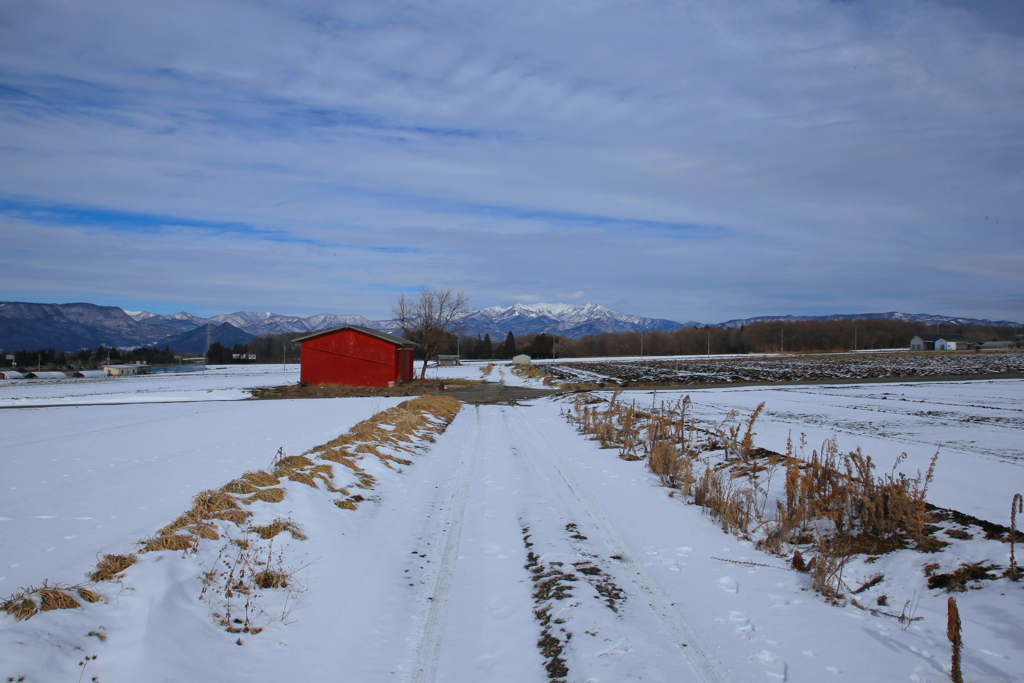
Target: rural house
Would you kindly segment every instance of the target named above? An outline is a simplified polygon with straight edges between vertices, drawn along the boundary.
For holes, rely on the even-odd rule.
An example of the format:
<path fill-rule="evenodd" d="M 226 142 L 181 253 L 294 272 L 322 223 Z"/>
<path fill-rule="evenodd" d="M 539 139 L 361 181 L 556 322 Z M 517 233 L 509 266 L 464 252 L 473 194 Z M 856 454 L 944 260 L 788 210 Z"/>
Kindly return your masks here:
<path fill-rule="evenodd" d="M 414 342 L 380 331 L 353 325 L 347 325 L 342 327 L 320 331 L 293 340 L 301 343 L 301 381 L 309 385 L 332 384 L 385 387 L 392 383 L 406 382 L 413 378 Z"/>

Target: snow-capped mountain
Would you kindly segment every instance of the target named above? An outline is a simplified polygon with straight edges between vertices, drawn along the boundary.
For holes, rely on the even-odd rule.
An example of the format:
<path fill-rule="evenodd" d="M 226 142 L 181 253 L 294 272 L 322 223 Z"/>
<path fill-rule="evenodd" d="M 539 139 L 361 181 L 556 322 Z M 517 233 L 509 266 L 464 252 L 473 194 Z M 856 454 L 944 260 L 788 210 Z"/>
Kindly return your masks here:
<path fill-rule="evenodd" d="M 659 330 L 669 330 L 699 325 L 693 322 L 684 323 L 663 319 L 656 319 L 620 313 L 596 304 L 569 305 L 565 304 L 538 303 L 534 304 L 515 304 L 506 308 L 491 307 L 472 312 L 463 318 L 463 333 L 474 337 L 478 334 L 505 335 L 510 331 L 516 335 L 546 333 L 575 338 L 605 332 L 615 332 Z"/>
<path fill-rule="evenodd" d="M 818 322 L 848 320 L 890 320 L 919 323 L 923 326 L 946 325 L 953 325 L 972 326 L 976 325 L 997 326 L 1012 326 L 1021 324 L 1005 320 L 994 321 L 986 319 L 979 319 L 964 317 L 957 317 L 929 314 L 911 314 L 896 312 L 880 313 L 839 314 L 820 316 L 761 316 L 743 319 L 736 319 L 710 325 L 711 327 L 728 328 L 735 328 L 756 323 L 773 322 L 790 322 L 807 321 Z"/>
<path fill-rule="evenodd" d="M 106 346 L 130 347 L 187 344 L 190 348 L 198 343 L 192 338 L 205 340 L 205 334 L 190 334 L 209 324 L 233 344 L 244 336 L 309 332 L 352 324 L 401 334 L 394 320 L 371 321 L 360 315 L 319 314 L 306 317 L 283 315 L 267 312 L 237 312 L 204 318 L 185 312 L 163 315 L 84 303 L 70 304 L 41 304 L 17 302 L 0 302 L 0 348 L 9 349 L 55 348 L 65 350 Z M 511 332 L 517 336 L 545 333 L 574 338 L 595 334 L 659 330 L 664 331 L 703 325 L 692 321 L 683 323 L 620 313 L 596 304 L 535 303 L 490 307 L 468 313 L 461 321 L 463 335 L 473 336 L 489 334 L 495 343 Z M 712 327 L 731 328 L 762 322 L 778 322 L 882 319 L 915 322 L 927 329 L 935 325 L 985 325 L 1012 326 L 1012 322 L 935 315 L 889 312 L 819 316 L 765 316 L 725 321 Z"/>

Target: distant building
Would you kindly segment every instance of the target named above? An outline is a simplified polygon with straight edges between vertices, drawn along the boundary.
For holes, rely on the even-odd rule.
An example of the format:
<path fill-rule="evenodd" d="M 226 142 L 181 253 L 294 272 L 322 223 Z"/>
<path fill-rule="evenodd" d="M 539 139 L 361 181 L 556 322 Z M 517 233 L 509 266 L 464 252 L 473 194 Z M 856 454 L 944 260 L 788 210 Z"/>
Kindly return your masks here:
<path fill-rule="evenodd" d="M 921 333 L 913 337 L 910 343 L 910 350 L 963 350 L 971 348 L 972 342 L 963 336 L 958 334 Z"/>
<path fill-rule="evenodd" d="M 976 344 L 959 335 L 943 335 L 943 337 L 935 341 L 935 350 L 944 350 L 948 351 L 963 350 L 967 350 L 976 346 Z"/>
<path fill-rule="evenodd" d="M 142 364 L 125 364 L 123 365 L 108 365 L 103 368 L 107 375 L 112 376 L 129 376 L 146 374 L 150 374 L 151 370 L 151 366 Z"/>
<path fill-rule="evenodd" d="M 522 365 L 530 365 L 532 364 L 530 356 L 523 354 L 513 356 L 512 360 L 513 364 Z"/>
<path fill-rule="evenodd" d="M 301 363 L 300 380 L 310 385 L 331 384 L 384 387 L 390 384 L 411 381 L 414 375 L 414 349 L 417 344 L 403 338 L 373 329 L 352 325 L 321 331 L 295 339 L 301 346 Z"/>

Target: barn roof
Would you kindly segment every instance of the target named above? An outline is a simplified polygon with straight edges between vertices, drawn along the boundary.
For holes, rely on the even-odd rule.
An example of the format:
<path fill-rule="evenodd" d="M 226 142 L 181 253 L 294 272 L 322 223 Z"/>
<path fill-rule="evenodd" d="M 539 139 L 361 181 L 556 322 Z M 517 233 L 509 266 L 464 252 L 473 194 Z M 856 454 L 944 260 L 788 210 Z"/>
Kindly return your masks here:
<path fill-rule="evenodd" d="M 419 346 L 418 344 L 404 338 L 373 329 L 354 325 L 345 325 L 343 326 L 319 331 L 291 340 L 294 342 L 300 342 L 345 330 L 351 330 L 374 337 L 393 344 L 397 346 Z"/>

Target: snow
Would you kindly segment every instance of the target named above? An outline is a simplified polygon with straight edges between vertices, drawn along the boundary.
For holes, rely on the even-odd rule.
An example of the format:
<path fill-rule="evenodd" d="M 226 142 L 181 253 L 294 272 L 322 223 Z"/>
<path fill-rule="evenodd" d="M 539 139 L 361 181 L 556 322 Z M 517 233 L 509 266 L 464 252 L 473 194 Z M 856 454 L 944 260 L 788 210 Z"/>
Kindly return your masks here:
<path fill-rule="evenodd" d="M 296 364 L 285 365 L 253 365 L 210 366 L 204 371 L 173 373 L 162 373 L 124 377 L 80 378 L 10 382 L 0 382 L 0 408 L 35 406 L 55 406 L 68 405 L 240 400 L 252 397 L 246 389 L 267 386 L 276 386 L 298 382 L 300 367 Z"/>
<path fill-rule="evenodd" d="M 337 509 L 327 491 L 287 481 L 285 502 L 257 509 L 257 524 L 281 514 L 301 524 L 309 540 L 277 540 L 301 587 L 296 608 L 257 635 L 227 633 L 212 619 L 213 603 L 199 600 L 202 573 L 218 563 L 213 541 L 186 558 L 171 552 L 145 554 L 119 584 L 100 584 L 106 601 L 79 609 L 44 612 L 23 623 L 0 615 L 0 675 L 40 680 L 75 680 L 83 655 L 98 654 L 83 673 L 109 683 L 142 680 L 545 681 L 555 651 L 574 681 L 946 681 L 949 651 L 945 636 L 945 593 L 925 588 L 921 566 L 932 557 L 906 550 L 879 564 L 893 606 L 920 597 L 915 622 L 905 629 L 892 619 L 825 603 L 784 560 L 756 550 L 662 487 L 640 462 L 627 462 L 580 435 L 561 413 L 565 402 L 546 398 L 524 406 L 465 406 L 445 433 L 406 466 L 389 469 L 371 456 L 361 462 L 378 482 L 356 511 Z M 98 552 L 114 552 L 163 526 L 186 507 L 192 494 L 269 463 L 279 445 L 292 454 L 343 433 L 351 424 L 402 400 L 377 398 L 66 407 L 0 411 L 3 433 L 0 481 L 11 488 L 0 501 L 3 593 L 44 580 L 78 582 Z M 779 451 L 788 429 L 807 431 L 811 444 L 836 432 L 842 447 L 862 446 L 882 464 L 907 449 L 911 468 L 941 445 L 934 502 L 1005 523 L 1006 493 L 1021 481 L 1019 439 L 1024 381 L 994 380 L 977 382 L 690 390 L 696 409 L 704 420 L 767 402 L 754 442 Z M 1020 681 L 1024 676 L 1021 585 L 1002 579 L 957 596 L 964 625 L 965 681 Z M 479 379 L 483 363 L 436 369 L 441 377 Z M 639 402 L 675 398 L 684 392 L 629 392 Z M 250 379 L 220 374 L 221 390 L 237 390 Z M 267 612 L 281 609 L 282 591 L 266 591 Z M 557 649 L 538 649 L 543 627 Z M 993 542 L 976 551 L 1006 553 L 1005 545 Z M 873 570 L 871 565 L 850 567 L 854 577 Z M 157 393 L 183 390 L 154 383 Z M 106 641 L 85 635 L 101 629 Z"/>
<path fill-rule="evenodd" d="M 247 471 L 268 467 L 279 447 L 292 455 L 333 438 L 374 413 L 401 402 L 401 398 L 342 399 L 66 407 L 0 411 L 0 481 L 4 489 L 0 501 L 0 544 L 5 550 L 0 570 L 0 595 L 42 580 L 78 583 L 99 552 L 124 553 L 126 545 L 151 534 L 189 507 L 190 497 L 202 490 L 221 485 Z"/>

